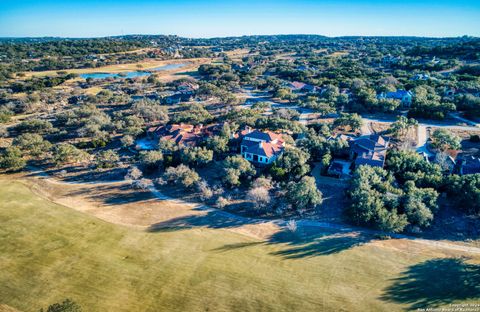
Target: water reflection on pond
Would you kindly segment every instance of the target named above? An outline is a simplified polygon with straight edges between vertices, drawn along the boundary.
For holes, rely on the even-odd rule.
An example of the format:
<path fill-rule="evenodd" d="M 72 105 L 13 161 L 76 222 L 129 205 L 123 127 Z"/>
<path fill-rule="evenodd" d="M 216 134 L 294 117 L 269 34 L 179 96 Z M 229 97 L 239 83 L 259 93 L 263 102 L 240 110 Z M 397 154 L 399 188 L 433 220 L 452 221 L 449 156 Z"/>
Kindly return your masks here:
<path fill-rule="evenodd" d="M 151 71 L 162 71 L 176 69 L 183 67 L 188 64 L 184 63 L 179 63 L 177 64 L 169 64 L 149 69 L 146 71 L 141 70 L 137 71 L 118 73 L 90 73 L 80 74 L 80 77 L 86 79 L 90 78 L 93 79 L 119 78 L 134 78 L 148 76 L 152 74 Z"/>

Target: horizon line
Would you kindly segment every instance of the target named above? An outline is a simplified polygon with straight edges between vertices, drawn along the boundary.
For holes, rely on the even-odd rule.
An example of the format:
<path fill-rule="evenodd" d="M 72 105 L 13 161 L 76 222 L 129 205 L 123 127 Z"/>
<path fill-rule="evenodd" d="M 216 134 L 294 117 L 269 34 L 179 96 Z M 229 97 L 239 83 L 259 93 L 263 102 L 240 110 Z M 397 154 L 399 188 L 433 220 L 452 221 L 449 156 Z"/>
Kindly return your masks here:
<path fill-rule="evenodd" d="M 230 38 L 253 37 L 292 36 L 315 36 L 329 38 L 333 39 L 338 38 L 345 38 L 350 37 L 359 38 L 363 37 L 376 38 L 417 38 L 440 39 L 452 39 L 465 37 L 472 38 L 480 38 L 480 36 L 470 35 L 466 34 L 453 36 L 439 36 L 403 35 L 349 35 L 331 36 L 314 33 L 289 33 L 267 34 L 249 34 L 241 35 L 219 36 L 206 37 L 186 36 L 182 36 L 174 34 L 162 34 L 140 33 L 133 33 L 129 34 L 122 34 L 99 36 L 58 36 L 54 35 L 34 36 L 4 36 L 0 35 L 0 39 L 45 39 L 49 38 L 56 39 L 97 39 L 118 37 L 141 36 L 171 36 L 186 39 L 215 39 Z"/>

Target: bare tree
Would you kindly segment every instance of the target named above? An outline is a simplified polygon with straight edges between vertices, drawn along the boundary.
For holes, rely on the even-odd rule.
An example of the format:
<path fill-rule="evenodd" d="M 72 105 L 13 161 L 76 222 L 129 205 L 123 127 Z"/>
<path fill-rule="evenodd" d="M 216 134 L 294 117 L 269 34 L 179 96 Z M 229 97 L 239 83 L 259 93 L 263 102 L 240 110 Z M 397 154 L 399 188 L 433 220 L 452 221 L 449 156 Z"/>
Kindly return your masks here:
<path fill-rule="evenodd" d="M 251 201 L 253 202 L 255 208 L 257 209 L 261 209 L 266 207 L 271 202 L 271 198 L 268 189 L 264 187 L 254 187 L 248 191 L 246 198 Z"/>

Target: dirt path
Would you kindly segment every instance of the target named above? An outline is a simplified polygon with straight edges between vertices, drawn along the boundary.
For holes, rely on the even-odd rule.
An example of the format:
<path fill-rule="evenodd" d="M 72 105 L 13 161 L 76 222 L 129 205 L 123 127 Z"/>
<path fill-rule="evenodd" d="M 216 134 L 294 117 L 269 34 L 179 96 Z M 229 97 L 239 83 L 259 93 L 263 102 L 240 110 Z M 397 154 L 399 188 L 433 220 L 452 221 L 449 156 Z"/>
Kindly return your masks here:
<path fill-rule="evenodd" d="M 69 182 L 65 183 L 54 178 L 42 171 L 36 170 L 36 175 L 52 184 L 76 187 L 80 187 L 80 191 L 74 188 L 75 192 L 66 192 L 65 197 L 78 195 L 66 202 L 65 199 L 54 201 L 63 205 L 92 214 L 108 222 L 145 228 L 150 228 L 155 224 L 161 223 L 168 227 L 168 221 L 189 217 L 203 218 L 201 224 L 207 227 L 212 224 L 218 223 L 218 219 L 222 219 L 223 223 L 233 224 L 233 226 L 223 228 L 259 239 L 265 239 L 286 227 L 288 220 L 280 219 L 269 220 L 244 217 L 204 205 L 189 203 L 179 199 L 174 199 L 161 193 L 151 182 L 146 191 L 154 196 L 155 201 L 149 198 L 142 202 L 136 201 L 131 206 L 127 203 L 122 206 L 121 202 L 115 205 L 96 205 L 92 208 L 87 210 L 89 202 L 82 204 L 78 194 L 86 191 L 83 187 L 93 189 L 111 186 L 115 188 L 127 185 L 126 181 L 118 181 L 95 183 L 75 183 Z M 456 244 L 452 242 L 423 239 L 401 234 L 389 234 L 392 238 L 405 240 L 433 248 L 439 248 L 456 252 L 480 254 L 480 248 Z M 384 232 L 354 227 L 338 223 L 323 222 L 312 220 L 300 219 L 296 220 L 298 229 L 304 227 L 335 230 L 345 233 L 359 233 L 373 235 L 384 235 Z M 104 196 L 111 194 L 107 192 L 94 195 L 105 200 Z M 128 194 L 133 194 L 130 188 Z"/>
<path fill-rule="evenodd" d="M 371 135 L 373 133 L 370 126 L 371 121 L 367 120 L 364 119 L 360 130 L 363 136 L 364 135 Z"/>

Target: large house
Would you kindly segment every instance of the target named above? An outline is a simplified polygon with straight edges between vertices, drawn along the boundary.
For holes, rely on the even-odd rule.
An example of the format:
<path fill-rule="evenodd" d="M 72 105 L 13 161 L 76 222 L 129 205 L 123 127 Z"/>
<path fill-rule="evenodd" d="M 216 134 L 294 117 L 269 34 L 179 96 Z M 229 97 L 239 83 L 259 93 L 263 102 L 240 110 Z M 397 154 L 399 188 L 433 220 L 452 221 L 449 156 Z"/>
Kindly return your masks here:
<path fill-rule="evenodd" d="M 462 157 L 460 168 L 460 174 L 462 175 L 471 174 L 475 174 L 480 173 L 480 158 L 479 158 L 472 156 Z"/>
<path fill-rule="evenodd" d="M 204 126 L 202 124 L 196 125 L 186 124 L 180 123 L 182 124 L 174 124 L 163 126 L 152 127 L 147 130 L 147 136 L 151 139 L 164 140 L 173 142 L 178 145 L 185 146 L 195 146 L 206 139 L 214 135 L 219 134 L 222 128 L 223 124 L 215 124 Z"/>
<path fill-rule="evenodd" d="M 355 167 L 362 165 L 367 165 L 375 167 L 383 167 L 385 162 L 387 150 L 389 146 L 389 139 L 383 136 L 379 135 L 372 135 L 368 137 L 362 137 L 354 141 L 351 148 L 351 157 L 354 161 Z"/>
<path fill-rule="evenodd" d="M 378 99 L 390 99 L 399 100 L 404 107 L 410 107 L 412 100 L 413 94 L 409 91 L 402 90 L 398 90 L 394 92 L 382 92 L 382 93 L 378 95 Z"/>
<path fill-rule="evenodd" d="M 247 128 L 241 132 L 239 136 L 241 138 L 240 149 L 241 155 L 247 160 L 257 164 L 271 164 L 283 151 L 285 147 L 285 143 L 281 135 L 270 131 L 263 132 L 258 130 L 254 130 Z"/>

